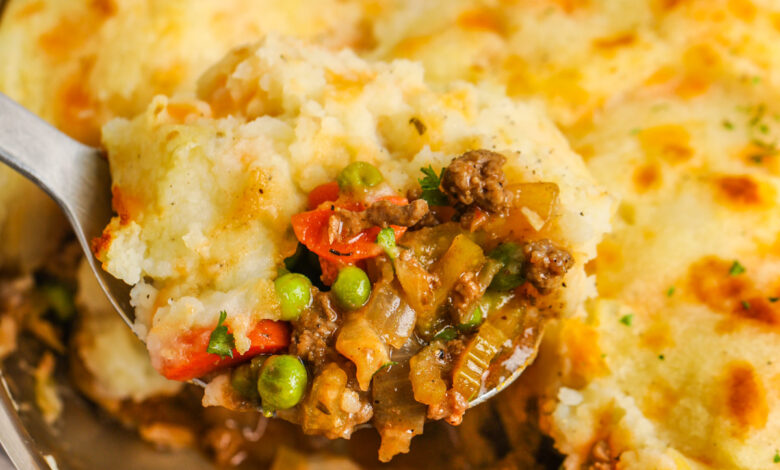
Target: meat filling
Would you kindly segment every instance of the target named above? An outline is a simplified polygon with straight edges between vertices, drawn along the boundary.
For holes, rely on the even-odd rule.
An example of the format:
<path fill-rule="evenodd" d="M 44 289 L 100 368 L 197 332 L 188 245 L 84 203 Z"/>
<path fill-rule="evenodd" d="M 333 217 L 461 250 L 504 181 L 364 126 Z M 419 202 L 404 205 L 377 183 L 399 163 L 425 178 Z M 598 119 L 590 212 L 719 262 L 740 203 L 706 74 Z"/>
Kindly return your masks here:
<path fill-rule="evenodd" d="M 475 303 L 481 298 L 484 293 L 484 287 L 479 284 L 476 273 L 472 272 L 467 272 L 462 274 L 453 287 L 452 302 L 452 306 L 456 313 L 457 318 L 460 323 L 466 323 L 473 310 Z"/>
<path fill-rule="evenodd" d="M 485 149 L 466 152 L 462 156 L 455 158 L 445 171 L 442 178 L 442 189 L 452 200 L 465 209 L 469 206 L 475 206 L 487 212 L 500 214 L 506 212 L 510 207 L 513 195 L 505 189 L 505 176 L 502 168 L 506 160 L 505 156 Z"/>
<path fill-rule="evenodd" d="M 527 243 L 523 248 L 526 260 L 524 267 L 525 279 L 529 282 L 541 292 L 546 293 L 554 288 L 559 286 L 560 280 L 574 264 L 573 258 L 569 252 L 563 249 L 556 247 L 548 238 Z"/>
<path fill-rule="evenodd" d="M 408 204 L 402 205 L 397 205 L 385 200 L 375 202 L 364 211 L 359 212 L 338 208 L 328 221 L 328 235 L 331 242 L 348 240 L 368 228 L 376 226 L 385 228 L 391 225 L 407 227 L 412 227 L 423 221 L 430 223 L 432 215 L 425 200 L 417 199 Z"/>
<path fill-rule="evenodd" d="M 290 347 L 290 354 L 295 355 L 311 363 L 318 369 L 328 360 L 329 356 L 335 354 L 333 350 L 334 334 L 340 326 L 341 319 L 332 304 L 331 297 L 325 293 L 318 292 L 315 296 L 314 307 L 304 311 L 294 325 Z"/>

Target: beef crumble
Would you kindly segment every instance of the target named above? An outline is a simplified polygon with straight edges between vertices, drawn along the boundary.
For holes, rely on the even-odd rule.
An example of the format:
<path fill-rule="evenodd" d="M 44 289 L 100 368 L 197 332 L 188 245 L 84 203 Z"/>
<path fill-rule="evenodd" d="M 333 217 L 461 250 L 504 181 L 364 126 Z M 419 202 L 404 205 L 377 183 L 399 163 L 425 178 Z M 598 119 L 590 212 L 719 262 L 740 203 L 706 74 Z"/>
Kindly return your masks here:
<path fill-rule="evenodd" d="M 613 459 L 611 449 L 608 443 L 604 440 L 600 440 L 592 447 L 589 460 L 584 468 L 587 470 L 615 470 L 617 467 L 616 460 Z"/>
<path fill-rule="evenodd" d="M 563 249 L 556 247 L 548 238 L 530 242 L 523 247 L 526 261 L 523 267 L 525 279 L 535 287 L 542 293 L 546 293 L 558 286 L 561 277 L 573 266 L 574 262 L 573 258 L 569 252 Z"/>
<path fill-rule="evenodd" d="M 452 306 L 456 315 L 456 318 L 459 323 L 467 323 L 473 309 L 474 304 L 483 296 L 485 288 L 479 284 L 477 274 L 473 272 L 466 272 L 461 275 L 453 287 L 452 300 Z"/>
<path fill-rule="evenodd" d="M 366 219 L 364 212 L 357 212 L 340 208 L 336 208 L 334 212 L 328 219 L 328 240 L 331 244 L 337 241 L 345 241 L 353 237 L 371 226 Z"/>
<path fill-rule="evenodd" d="M 366 218 L 371 225 L 379 226 L 385 228 L 391 225 L 410 227 L 415 225 L 421 221 L 430 212 L 427 202 L 421 199 L 417 199 L 405 205 L 397 205 L 385 200 L 378 201 L 372 204 L 366 211 Z"/>
<path fill-rule="evenodd" d="M 330 295 L 318 291 L 314 298 L 314 307 L 305 310 L 294 324 L 289 350 L 290 354 L 298 356 L 312 364 L 318 369 L 335 353 L 333 346 L 335 339 L 334 335 L 341 323 L 341 319 L 334 307 Z"/>
<path fill-rule="evenodd" d="M 468 407 L 469 400 L 454 389 L 451 388 L 446 391 L 445 397 L 440 403 L 429 405 L 427 413 L 427 418 L 434 420 L 444 419 L 451 425 L 456 426 L 461 423 L 464 414 Z M 462 354 L 466 346 L 463 339 L 459 338 L 447 342 L 445 346 L 439 352 L 441 355 L 440 359 L 445 365 L 443 373 L 451 379 L 453 364 L 457 357 Z"/>
<path fill-rule="evenodd" d="M 475 206 L 489 213 L 505 213 L 510 207 L 513 194 L 505 189 L 505 176 L 502 168 L 506 160 L 504 156 L 495 152 L 483 149 L 470 151 L 454 159 L 445 171 L 442 178 L 441 187 L 445 194 L 465 211 L 470 206 Z"/>
<path fill-rule="evenodd" d="M 407 227 L 411 227 L 423 222 L 430 223 L 432 215 L 426 201 L 421 199 L 417 199 L 407 204 L 398 205 L 385 200 L 376 201 L 364 211 L 358 212 L 340 208 L 335 209 L 334 214 L 328 219 L 328 236 L 331 243 L 337 240 L 342 241 L 350 239 L 364 230 L 376 226 L 385 228 L 391 225 Z"/>

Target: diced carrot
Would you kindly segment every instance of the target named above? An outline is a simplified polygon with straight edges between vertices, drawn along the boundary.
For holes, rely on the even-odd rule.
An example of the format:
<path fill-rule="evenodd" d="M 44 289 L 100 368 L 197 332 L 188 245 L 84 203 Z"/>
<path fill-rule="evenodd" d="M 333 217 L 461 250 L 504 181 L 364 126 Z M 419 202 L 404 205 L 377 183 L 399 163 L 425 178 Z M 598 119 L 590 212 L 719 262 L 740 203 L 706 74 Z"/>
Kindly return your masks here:
<path fill-rule="evenodd" d="M 262 320 L 250 331 L 249 336 L 251 343 L 250 349 L 243 354 L 239 354 L 237 350 L 233 349 L 233 357 L 222 357 L 207 352 L 208 345 L 212 330 L 205 328 L 189 332 L 178 338 L 178 344 L 182 351 L 176 360 L 163 361 L 158 370 L 165 378 L 180 381 L 185 381 L 200 377 L 208 373 L 246 361 L 259 354 L 276 352 L 288 346 L 290 339 L 290 332 L 289 325 L 285 322 Z"/>
<path fill-rule="evenodd" d="M 320 206 L 323 202 L 330 201 L 336 201 L 339 197 L 339 187 L 337 182 L 328 182 L 320 185 L 316 187 L 309 193 L 307 201 L 307 206 L 310 211 Z"/>

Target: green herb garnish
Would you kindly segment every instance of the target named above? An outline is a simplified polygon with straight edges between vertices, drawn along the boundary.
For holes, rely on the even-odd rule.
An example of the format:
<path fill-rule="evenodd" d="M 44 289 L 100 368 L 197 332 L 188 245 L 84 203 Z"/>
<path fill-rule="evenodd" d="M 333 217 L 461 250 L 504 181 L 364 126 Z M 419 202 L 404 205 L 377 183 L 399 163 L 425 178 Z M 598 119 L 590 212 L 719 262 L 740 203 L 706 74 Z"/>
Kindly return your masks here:
<path fill-rule="evenodd" d="M 774 303 L 780 300 L 780 297 L 770 297 L 768 298 L 769 302 Z"/>
<path fill-rule="evenodd" d="M 439 189 L 445 169 L 443 167 L 438 175 L 433 169 L 431 165 L 426 168 L 421 168 L 422 173 L 426 176 L 417 180 L 421 186 L 422 192 L 422 198 L 431 206 L 440 206 L 447 205 L 448 200 L 445 194 Z"/>
<path fill-rule="evenodd" d="M 400 364 L 396 361 L 390 361 L 381 365 L 379 369 L 376 370 L 373 375 L 375 375 L 384 370 L 388 368 Z"/>
<path fill-rule="evenodd" d="M 742 306 L 744 310 L 750 310 L 751 306 L 749 302 L 745 300 L 742 300 L 741 302 L 741 306 Z"/>
<path fill-rule="evenodd" d="M 676 289 L 675 286 L 671 286 L 667 289 L 666 294 L 667 297 L 672 297 L 674 294 Z"/>
<path fill-rule="evenodd" d="M 623 324 L 627 326 L 631 326 L 633 321 L 633 314 L 628 314 L 622 317 L 621 317 L 619 321 Z"/>
<path fill-rule="evenodd" d="M 722 124 L 724 128 L 725 128 L 728 130 L 732 130 L 734 129 L 734 125 L 731 121 L 727 120 L 723 120 Z"/>
<path fill-rule="evenodd" d="M 773 462 L 776 463 L 780 463 L 780 451 L 779 453 L 776 449 L 776 452 L 773 458 Z"/>
<path fill-rule="evenodd" d="M 734 260 L 728 272 L 730 276 L 737 276 L 742 274 L 746 272 L 746 268 L 738 261 Z"/>
<path fill-rule="evenodd" d="M 226 320 L 226 311 L 221 311 L 217 325 L 212 332 L 210 336 L 207 351 L 209 353 L 218 355 L 222 358 L 228 357 L 233 358 L 233 350 L 235 346 L 234 335 L 228 332 L 228 327 L 222 323 Z"/>
<path fill-rule="evenodd" d="M 434 336 L 434 340 L 441 340 L 446 342 L 454 339 L 458 336 L 458 332 L 456 328 L 452 326 L 446 326 Z"/>
<path fill-rule="evenodd" d="M 663 354 L 659 354 L 661 355 L 658 355 L 658 359 L 663 361 L 664 359 L 665 361 L 665 356 Z"/>

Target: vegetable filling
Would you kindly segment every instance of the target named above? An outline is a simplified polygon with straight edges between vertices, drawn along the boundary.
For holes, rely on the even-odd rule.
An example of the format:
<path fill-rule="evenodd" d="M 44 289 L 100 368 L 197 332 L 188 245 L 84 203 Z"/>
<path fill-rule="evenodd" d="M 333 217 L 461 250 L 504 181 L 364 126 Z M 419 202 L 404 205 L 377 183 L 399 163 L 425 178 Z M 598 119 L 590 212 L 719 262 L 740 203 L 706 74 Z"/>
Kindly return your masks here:
<path fill-rule="evenodd" d="M 387 461 L 399 452 L 407 452 L 412 437 L 421 433 L 425 419 L 444 419 L 458 425 L 470 402 L 533 361 L 546 319 L 554 310 L 552 293 L 565 286 L 562 278 L 573 265 L 572 254 L 546 236 L 556 212 L 558 187 L 550 182 L 507 185 L 503 169 L 505 157 L 489 150 L 477 150 L 462 154 L 443 169 L 423 168 L 419 184 L 402 197 L 391 188 L 378 169 L 366 162 L 351 162 L 334 181 L 317 187 L 308 194 L 308 210 L 291 217 L 292 228 L 299 242 L 296 252 L 286 259 L 274 284 L 283 319 L 292 325 L 287 354 L 243 356 L 247 361 L 231 370 L 228 393 L 239 408 L 262 407 L 263 411 L 300 424 L 306 433 L 348 438 L 357 426 L 372 421 L 382 437 L 380 460 Z M 232 336 L 221 322 L 212 333 L 207 353 L 233 358 Z"/>

